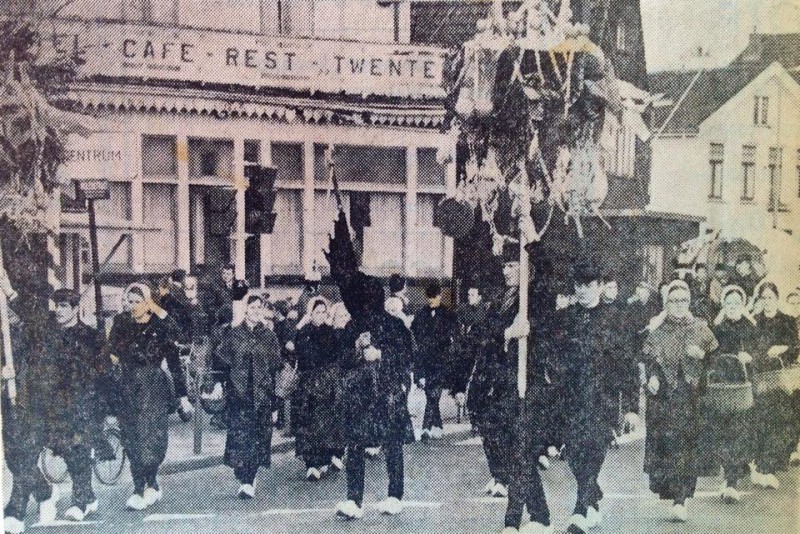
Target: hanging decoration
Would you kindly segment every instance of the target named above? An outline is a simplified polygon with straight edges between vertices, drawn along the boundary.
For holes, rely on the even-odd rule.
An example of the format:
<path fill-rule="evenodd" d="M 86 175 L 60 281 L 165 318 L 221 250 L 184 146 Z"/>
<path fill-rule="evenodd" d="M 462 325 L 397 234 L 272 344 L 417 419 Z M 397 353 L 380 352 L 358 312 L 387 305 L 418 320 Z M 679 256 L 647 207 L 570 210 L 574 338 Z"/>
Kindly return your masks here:
<path fill-rule="evenodd" d="M 478 22 L 476 36 L 463 47 L 463 64 L 452 88 L 453 131 L 468 148 L 469 158 L 454 197 L 459 204 L 479 210 L 492 231 L 494 252 L 499 253 L 504 243 L 522 238 L 525 244 L 540 240 L 556 213 L 562 213 L 565 223 L 573 222 L 579 235 L 583 235 L 581 217 L 597 216 L 608 191 L 607 154 L 615 154 L 607 126 L 612 121 L 646 141 L 649 135 L 641 115 L 653 99 L 648 93 L 616 78 L 612 65 L 599 46 L 591 41 L 588 25 L 574 22 L 570 0 L 561 0 L 557 14 L 549 7 L 557 3 L 543 0 L 524 0 L 519 8 L 504 15 L 502 0 L 496 0 L 488 17 Z M 534 205 L 548 205 L 546 220 L 537 222 L 530 216 Z"/>

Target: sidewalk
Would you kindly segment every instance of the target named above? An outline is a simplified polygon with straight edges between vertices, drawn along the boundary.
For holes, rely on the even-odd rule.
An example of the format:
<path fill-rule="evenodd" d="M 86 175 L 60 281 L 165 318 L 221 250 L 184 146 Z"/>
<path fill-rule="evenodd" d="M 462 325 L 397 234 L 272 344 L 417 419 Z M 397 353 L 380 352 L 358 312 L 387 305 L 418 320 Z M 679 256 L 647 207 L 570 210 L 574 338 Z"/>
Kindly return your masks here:
<path fill-rule="evenodd" d="M 169 444 L 166 458 L 160 470 L 161 474 L 171 474 L 207 468 L 222 464 L 225 445 L 226 432 L 209 426 L 210 416 L 202 412 L 202 429 L 201 454 L 194 454 L 194 421 L 184 423 L 174 414 L 170 417 Z M 445 423 L 444 435 L 458 435 L 456 439 L 463 439 L 469 436 L 470 426 L 468 422 L 456 423 L 456 407 L 453 398 L 445 392 L 441 399 L 440 406 L 442 417 Z M 283 430 L 273 430 L 272 453 L 279 454 L 294 451 L 294 438 L 283 437 Z M 421 398 L 417 391 L 411 390 L 415 394 L 409 404 L 414 429 L 420 429 L 424 410 L 424 394 Z"/>

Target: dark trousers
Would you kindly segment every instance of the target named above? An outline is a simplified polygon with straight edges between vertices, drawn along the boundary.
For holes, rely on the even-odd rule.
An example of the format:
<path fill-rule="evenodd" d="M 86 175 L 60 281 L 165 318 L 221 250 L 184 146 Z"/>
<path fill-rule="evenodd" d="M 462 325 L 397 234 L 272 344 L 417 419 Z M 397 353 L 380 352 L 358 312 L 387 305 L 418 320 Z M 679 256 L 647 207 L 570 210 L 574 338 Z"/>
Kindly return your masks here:
<path fill-rule="evenodd" d="M 508 448 L 513 445 L 512 438 L 512 433 L 503 431 L 494 431 L 483 436 L 483 445 L 487 460 L 488 467 L 491 475 L 496 482 L 506 486 L 510 485 L 509 459 L 513 452 Z"/>
<path fill-rule="evenodd" d="M 361 506 L 363 501 L 365 460 L 364 455 L 364 443 L 350 444 L 346 466 L 348 499 Z M 404 490 L 404 475 L 403 442 L 400 438 L 389 443 L 385 447 L 386 462 L 389 481 L 388 496 L 402 499 Z"/>
<path fill-rule="evenodd" d="M 510 484 L 505 520 L 505 527 L 519 528 L 521 523 L 523 509 L 526 505 L 532 521 L 540 523 L 546 526 L 550 524 L 550 515 L 538 467 L 534 465 L 527 465 L 514 475 Z"/>
<path fill-rule="evenodd" d="M 145 488 L 148 487 L 158 490 L 159 487 L 156 480 L 156 476 L 160 465 L 144 465 L 140 463 L 131 456 L 129 458 L 131 475 L 134 483 L 134 494 L 143 495 Z"/>
<path fill-rule="evenodd" d="M 91 450 L 89 446 L 81 444 L 70 447 L 65 450 L 55 450 L 54 452 L 62 457 L 66 464 L 68 472 L 72 481 L 72 503 L 84 510 L 86 506 L 96 500 L 92 485 L 92 469 Z"/>
<path fill-rule="evenodd" d="M 577 486 L 577 498 L 574 513 L 585 516 L 589 505 L 599 509 L 599 502 L 604 495 L 597 481 L 604 462 L 608 446 L 608 440 L 598 436 L 588 437 L 567 443 L 566 451 L 568 464 L 576 480 Z"/>
<path fill-rule="evenodd" d="M 9 500 L 4 510 L 4 516 L 13 517 L 21 521 L 25 518 L 28 503 L 31 496 L 38 502 L 44 502 L 52 496 L 52 488 L 42 474 L 37 465 L 37 461 L 40 450 L 34 447 L 22 447 L 18 450 L 14 450 L 13 456 L 7 453 L 6 460 L 13 475 L 12 490 Z"/>
<path fill-rule="evenodd" d="M 344 449 L 328 448 L 322 448 L 320 449 L 316 449 L 305 455 L 305 464 L 307 469 L 312 468 L 319 468 L 330 464 L 331 458 L 335 456 L 341 459 L 344 455 Z"/>
<path fill-rule="evenodd" d="M 440 409 L 440 400 L 443 388 L 439 387 L 428 386 L 425 390 L 426 400 L 426 404 L 423 419 L 423 423 L 422 428 L 428 430 L 435 428 L 442 428 L 443 426 Z"/>
<path fill-rule="evenodd" d="M 254 462 L 252 463 L 247 463 L 243 463 L 234 467 L 234 474 L 237 480 L 242 484 L 247 484 L 252 485 L 254 482 L 260 465 Z"/>

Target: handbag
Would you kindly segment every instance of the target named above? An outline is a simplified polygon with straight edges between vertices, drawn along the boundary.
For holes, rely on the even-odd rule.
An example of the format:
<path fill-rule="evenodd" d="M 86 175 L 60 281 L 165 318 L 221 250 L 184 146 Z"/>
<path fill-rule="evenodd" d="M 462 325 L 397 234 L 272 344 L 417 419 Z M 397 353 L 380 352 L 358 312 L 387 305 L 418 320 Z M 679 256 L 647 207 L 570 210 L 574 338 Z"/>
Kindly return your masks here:
<path fill-rule="evenodd" d="M 299 377 L 297 369 L 297 363 L 293 366 L 287 362 L 278 373 L 275 380 L 275 396 L 284 399 L 289 398 L 297 388 Z"/>

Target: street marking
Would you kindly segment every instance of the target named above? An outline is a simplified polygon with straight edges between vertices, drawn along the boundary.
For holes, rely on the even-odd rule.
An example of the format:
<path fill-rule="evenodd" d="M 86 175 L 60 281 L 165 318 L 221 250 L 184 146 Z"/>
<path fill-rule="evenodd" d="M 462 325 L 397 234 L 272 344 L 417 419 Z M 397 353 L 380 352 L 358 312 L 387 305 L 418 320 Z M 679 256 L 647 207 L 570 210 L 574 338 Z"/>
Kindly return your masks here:
<path fill-rule="evenodd" d="M 146 516 L 143 520 L 144 522 L 161 521 L 177 520 L 190 519 L 198 519 L 211 518 L 216 517 L 216 514 L 153 514 Z"/>
<path fill-rule="evenodd" d="M 463 446 L 482 445 L 482 439 L 480 436 L 476 436 L 457 442 L 456 441 L 456 445 Z"/>
<path fill-rule="evenodd" d="M 56 520 L 46 523 L 35 523 L 31 525 L 32 528 L 39 527 L 52 527 L 71 526 L 73 525 L 78 526 L 82 526 L 98 524 L 102 524 L 104 522 L 102 520 L 98 521 L 82 521 L 60 520 Z"/>
<path fill-rule="evenodd" d="M 257 517 L 275 515 L 292 515 L 297 514 L 320 513 L 330 514 L 336 511 L 335 509 L 321 508 L 306 508 L 302 509 L 272 509 L 253 514 L 250 514 L 246 517 Z"/>
<path fill-rule="evenodd" d="M 401 502 L 404 509 L 407 508 L 438 508 L 442 507 L 444 503 L 439 502 L 419 501 L 408 501 L 402 500 Z M 377 507 L 379 503 L 375 503 L 370 505 L 370 507 Z"/>
<path fill-rule="evenodd" d="M 604 495 L 603 499 L 616 499 L 623 500 L 627 499 L 632 500 L 647 500 L 658 501 L 659 499 L 656 495 L 651 493 L 635 494 L 624 494 L 608 493 Z M 721 492 L 717 491 L 696 491 L 694 497 L 690 497 L 695 499 L 710 498 L 718 498 L 721 496 Z M 753 492 L 739 492 L 741 496 L 751 495 Z"/>

